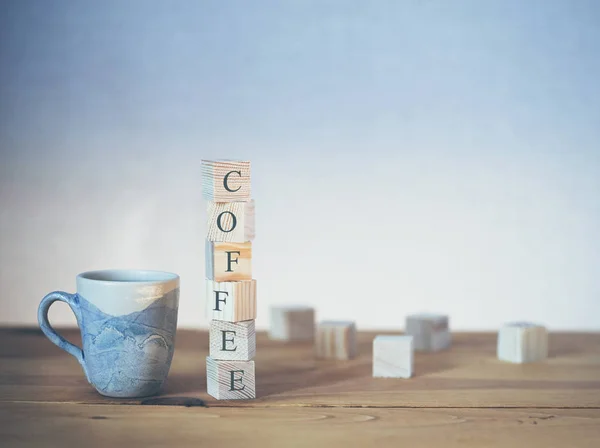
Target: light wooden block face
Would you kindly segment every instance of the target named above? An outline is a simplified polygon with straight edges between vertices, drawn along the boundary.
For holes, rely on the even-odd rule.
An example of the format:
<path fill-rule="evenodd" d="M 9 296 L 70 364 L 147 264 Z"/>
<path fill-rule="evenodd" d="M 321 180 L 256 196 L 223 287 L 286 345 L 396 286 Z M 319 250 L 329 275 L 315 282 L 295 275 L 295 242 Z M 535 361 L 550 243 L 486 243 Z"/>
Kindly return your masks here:
<path fill-rule="evenodd" d="M 525 322 L 508 323 L 500 329 L 498 336 L 497 355 L 500 360 L 515 363 L 523 363 L 539 361 L 547 358 L 548 352 L 548 335 L 547 330 L 543 326 Z"/>
<path fill-rule="evenodd" d="M 271 308 L 271 319 L 269 331 L 269 337 L 274 340 L 293 341 L 306 341 L 314 339 L 315 331 L 315 312 L 314 308 L 302 306 L 276 306 Z"/>
<path fill-rule="evenodd" d="M 356 327 L 354 322 L 340 321 L 324 321 L 319 324 L 316 331 L 315 352 L 317 358 L 326 359 L 348 360 L 354 358 L 357 354 L 356 331 Z"/>
<path fill-rule="evenodd" d="M 210 324 L 210 329 L 209 333 L 210 341 L 210 349 L 209 354 L 212 359 L 219 360 L 237 360 L 246 361 L 250 360 L 255 356 L 256 340 L 254 320 L 249 320 L 236 323 L 216 320 L 212 320 Z"/>
<path fill-rule="evenodd" d="M 451 343 L 451 334 L 449 330 L 449 321 L 448 316 L 439 314 L 421 313 L 407 316 L 406 321 L 406 334 L 413 336 L 413 346 L 415 351 L 423 351 L 436 352 L 448 348 Z"/>
<path fill-rule="evenodd" d="M 221 242 L 245 242 L 252 241 L 255 236 L 255 207 L 254 200 L 250 200 L 246 202 L 209 202 L 207 210 L 208 220 L 207 226 L 208 230 L 207 235 L 207 240 Z"/>
<path fill-rule="evenodd" d="M 373 377 L 394 378 L 411 378 L 413 371 L 413 361 L 414 357 L 413 350 L 413 336 L 379 335 L 373 341 Z"/>
<path fill-rule="evenodd" d="M 205 256 L 206 254 L 206 275 L 207 279 L 219 282 L 225 282 L 247 280 L 252 280 L 252 268 L 251 263 L 252 247 L 250 242 L 239 243 L 206 241 Z"/>
<path fill-rule="evenodd" d="M 251 196 L 250 183 L 250 161 L 218 160 L 203 160 L 201 168 L 202 170 L 202 187 L 203 195 L 207 200 L 215 202 L 226 202 L 245 201 L 249 200 Z"/>
<path fill-rule="evenodd" d="M 207 364 L 207 392 L 216 399 L 223 400 L 246 399 L 252 399 L 256 397 L 255 384 L 255 368 L 254 361 L 224 361 L 214 360 L 210 356 L 206 358 Z"/>
<path fill-rule="evenodd" d="M 217 282 L 210 280 L 206 280 L 206 298 L 205 302 L 206 310 L 206 316 L 210 319 L 232 322 L 236 322 L 256 319 L 257 313 L 257 308 L 256 293 L 257 289 L 256 280 L 229 282 Z"/>

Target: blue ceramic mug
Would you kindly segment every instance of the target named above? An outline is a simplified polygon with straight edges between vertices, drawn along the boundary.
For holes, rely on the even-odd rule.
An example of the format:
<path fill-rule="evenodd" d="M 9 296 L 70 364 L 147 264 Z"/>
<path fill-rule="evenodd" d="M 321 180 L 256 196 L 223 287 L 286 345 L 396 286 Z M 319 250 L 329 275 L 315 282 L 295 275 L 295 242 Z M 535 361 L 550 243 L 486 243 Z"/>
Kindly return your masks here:
<path fill-rule="evenodd" d="M 153 395 L 159 391 L 169 371 L 174 351 L 179 295 L 179 277 L 175 274 L 156 271 L 122 270 L 87 271 L 76 277 L 77 293 L 53 292 L 43 297 L 38 310 L 38 320 L 42 331 L 56 345 L 72 355 L 79 361 L 88 380 L 100 394 L 112 397 L 139 397 Z M 75 315 L 81 332 L 82 349 L 67 341 L 53 329 L 48 320 L 49 307 L 56 301 L 62 301 L 68 304 Z"/>

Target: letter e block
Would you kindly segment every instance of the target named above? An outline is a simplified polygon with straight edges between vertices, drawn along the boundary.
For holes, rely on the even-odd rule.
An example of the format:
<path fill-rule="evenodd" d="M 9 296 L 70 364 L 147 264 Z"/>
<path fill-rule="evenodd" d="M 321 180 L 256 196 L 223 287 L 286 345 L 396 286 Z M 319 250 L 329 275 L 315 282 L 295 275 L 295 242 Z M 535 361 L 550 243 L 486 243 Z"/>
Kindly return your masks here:
<path fill-rule="evenodd" d="M 206 275 L 207 279 L 219 282 L 224 282 L 246 280 L 252 280 L 252 274 L 251 259 L 252 251 L 250 242 L 238 243 L 206 241 L 205 256 Z"/>
<path fill-rule="evenodd" d="M 414 356 L 413 351 L 413 336 L 387 335 L 378 335 L 373 341 L 373 377 L 394 378 L 409 378 L 412 376 L 413 361 Z"/>
<path fill-rule="evenodd" d="M 210 356 L 206 358 L 207 364 L 207 393 L 219 400 L 252 399 L 256 397 L 255 386 L 255 368 L 254 361 L 224 361 L 214 360 Z"/>
<path fill-rule="evenodd" d="M 271 308 L 271 321 L 269 331 L 269 339 L 288 341 L 310 341 L 314 340 L 315 326 L 315 312 L 314 308 L 303 306 L 276 306 Z"/>
<path fill-rule="evenodd" d="M 451 335 L 449 331 L 448 319 L 447 315 L 424 313 L 407 316 L 406 321 L 406 334 L 413 336 L 413 346 L 415 351 L 419 351 L 434 352 L 442 350 L 449 347 L 451 342 Z"/>
<path fill-rule="evenodd" d="M 497 355 L 500 360 L 515 363 L 525 363 L 539 361 L 547 358 L 548 352 L 548 334 L 546 329 L 542 326 L 527 322 L 508 323 L 502 327 L 498 334 Z"/>
<path fill-rule="evenodd" d="M 356 327 L 354 322 L 340 321 L 324 321 L 319 324 L 316 332 L 315 353 L 317 358 L 326 359 L 348 360 L 354 358 L 357 352 L 356 331 Z"/>
<path fill-rule="evenodd" d="M 207 210 L 208 220 L 207 226 L 208 230 L 207 235 L 207 240 L 211 241 L 228 242 L 245 242 L 252 241 L 255 236 L 255 212 L 254 200 L 250 200 L 246 202 L 209 202 Z"/>
<path fill-rule="evenodd" d="M 249 200 L 251 196 L 250 185 L 250 161 L 221 160 L 202 160 L 201 166 L 202 174 L 202 189 L 204 198 L 210 201 L 217 202 L 226 202 L 245 201 Z"/>
<path fill-rule="evenodd" d="M 257 313 L 256 290 L 256 280 L 229 282 L 217 282 L 210 280 L 206 280 L 206 316 L 210 319 L 232 322 L 236 322 L 256 319 Z"/>
<path fill-rule="evenodd" d="M 215 360 L 236 360 L 247 361 L 252 359 L 255 355 L 256 340 L 255 331 L 255 324 L 254 320 L 243 321 L 236 323 L 216 320 L 212 320 L 210 324 L 210 357 Z"/>

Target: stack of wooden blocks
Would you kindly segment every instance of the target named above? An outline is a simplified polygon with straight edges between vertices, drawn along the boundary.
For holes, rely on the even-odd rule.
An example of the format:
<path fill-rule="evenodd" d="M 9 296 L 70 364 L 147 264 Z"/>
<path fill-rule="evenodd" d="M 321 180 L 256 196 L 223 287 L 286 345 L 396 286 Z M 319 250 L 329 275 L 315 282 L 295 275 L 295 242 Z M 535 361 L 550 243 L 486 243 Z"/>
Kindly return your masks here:
<path fill-rule="evenodd" d="M 205 253 L 206 257 L 206 310 L 210 323 L 210 350 L 207 359 L 207 393 L 218 399 L 255 399 L 255 367 L 253 359 L 255 355 L 256 282 L 252 277 L 251 259 L 254 234 L 254 202 L 251 198 L 250 179 L 250 161 L 202 160 L 203 197 L 208 201 L 208 221 Z"/>

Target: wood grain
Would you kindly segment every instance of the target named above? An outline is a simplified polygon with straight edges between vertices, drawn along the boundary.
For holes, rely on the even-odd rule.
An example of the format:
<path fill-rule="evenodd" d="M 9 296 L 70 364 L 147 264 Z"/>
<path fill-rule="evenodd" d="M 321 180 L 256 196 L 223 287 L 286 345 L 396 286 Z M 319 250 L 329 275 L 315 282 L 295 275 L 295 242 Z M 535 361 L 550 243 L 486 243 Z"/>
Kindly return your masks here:
<path fill-rule="evenodd" d="M 448 348 L 451 343 L 451 335 L 449 329 L 449 320 L 448 316 L 440 314 L 424 313 L 420 313 L 407 316 L 405 328 L 406 333 L 413 336 L 413 346 L 415 351 L 436 352 Z"/>
<path fill-rule="evenodd" d="M 216 360 L 210 357 L 206 357 L 207 366 L 206 370 L 207 380 L 207 393 L 218 400 L 241 400 L 253 399 L 256 397 L 255 378 L 255 365 L 253 361 Z"/>
<path fill-rule="evenodd" d="M 486 408 L 509 407 L 548 408 L 600 408 L 600 333 L 549 334 L 549 357 L 544 362 L 529 364 L 508 364 L 496 359 L 496 333 L 453 333 L 453 346 L 447 351 L 435 353 L 415 353 L 413 378 L 406 380 L 372 378 L 372 342 L 376 333 L 358 332 L 358 357 L 349 361 L 316 360 L 311 342 L 288 343 L 270 340 L 264 332 L 258 332 L 256 358 L 257 400 L 236 403 L 237 406 L 265 407 L 270 406 L 298 406 L 439 407 L 465 407 Z M 101 396 L 87 383 L 77 361 L 53 345 L 36 329 L 0 329 L 0 402 L 15 401 L 134 404 L 142 402 L 135 399 L 113 399 Z M 178 330 L 175 355 L 162 397 L 186 397 L 203 399 L 209 407 L 222 405 L 206 394 L 205 356 L 209 355 L 209 337 L 206 331 Z M 73 343 L 80 343 L 78 331 L 59 329 Z"/>
<path fill-rule="evenodd" d="M 253 199 L 245 202 L 215 202 L 209 201 L 207 207 L 207 234 L 206 239 L 210 241 L 229 242 L 245 242 L 252 241 L 255 236 L 255 204 Z"/>
<path fill-rule="evenodd" d="M 317 324 L 315 344 L 315 354 L 317 358 L 324 359 L 349 360 L 355 357 L 357 352 L 356 341 L 356 327 L 354 322 L 340 321 L 324 321 Z"/>
<path fill-rule="evenodd" d="M 409 378 L 412 376 L 414 355 L 413 342 L 413 337 L 408 335 L 396 335 L 392 336 L 384 335 L 377 335 L 373 341 L 373 377 L 394 378 Z"/>
<path fill-rule="evenodd" d="M 315 312 L 314 308 L 306 306 L 288 306 L 273 306 L 270 310 L 270 317 L 269 336 L 271 339 L 285 341 L 313 341 L 315 334 Z"/>
<path fill-rule="evenodd" d="M 246 361 L 254 358 L 256 345 L 255 324 L 255 320 L 249 320 L 235 323 L 217 320 L 210 321 L 210 328 L 209 332 L 210 338 L 210 349 L 209 356 L 216 360 L 239 360 Z"/>
<path fill-rule="evenodd" d="M 595 448 L 600 437 L 600 411 L 585 409 L 420 409 L 367 409 L 323 408 L 254 409 L 157 406 L 82 405 L 45 403 L 5 403 L 0 409 L 0 439 L 4 448 L 55 447 L 59 448 L 81 446 L 83 441 L 88 448 L 113 446 L 176 447 L 224 447 L 233 446 L 256 447 L 326 447 L 363 448 L 372 446 L 389 447 L 405 446 L 426 447 L 498 448 L 502 447 Z"/>
<path fill-rule="evenodd" d="M 178 331 L 174 360 L 163 394 L 145 399 L 113 399 L 100 396 L 86 381 L 76 360 L 53 345 L 36 329 L 0 329 L 0 444 L 5 447 L 54 446 L 79 446 L 84 439 L 87 447 L 110 446 L 229 446 L 239 442 L 250 447 L 307 446 L 397 446 L 405 443 L 418 446 L 485 447 L 541 446 L 548 447 L 595 447 L 600 439 L 600 333 L 549 334 L 549 358 L 536 364 L 507 364 L 496 359 L 496 333 L 454 333 L 452 348 L 436 353 L 415 353 L 413 378 L 407 379 L 371 378 L 372 344 L 375 333 L 358 333 L 358 358 L 348 361 L 315 360 L 312 342 L 272 342 L 264 332 L 257 335 L 256 378 L 257 399 L 246 401 L 220 401 L 206 394 L 205 358 L 209 348 L 208 333 L 199 331 Z M 60 329 L 61 333 L 76 344 L 80 342 L 77 331 Z"/>
<path fill-rule="evenodd" d="M 201 164 L 202 184 L 202 190 L 204 198 L 210 201 L 219 202 L 248 201 L 251 196 L 251 165 L 249 161 L 219 160 L 202 160 Z M 225 186 L 225 178 L 231 172 L 227 180 L 227 184 L 229 191 Z"/>
<path fill-rule="evenodd" d="M 206 280 L 206 290 L 205 305 L 206 315 L 209 319 L 213 319 L 234 322 L 256 319 L 257 311 L 256 293 L 257 289 L 257 285 L 256 280 L 228 282 L 215 282 L 211 280 Z"/>
<path fill-rule="evenodd" d="M 499 331 L 498 337 L 497 354 L 499 359 L 503 361 L 517 363 L 537 362 L 545 359 L 548 355 L 548 334 L 546 328 L 540 325 L 524 322 L 517 322 L 504 325 Z"/>
<path fill-rule="evenodd" d="M 248 280 L 252 280 L 252 265 L 251 261 L 252 255 L 252 246 L 251 242 L 238 243 L 226 242 L 213 242 L 207 240 L 205 249 L 206 273 L 206 278 L 218 282 L 226 282 Z"/>

